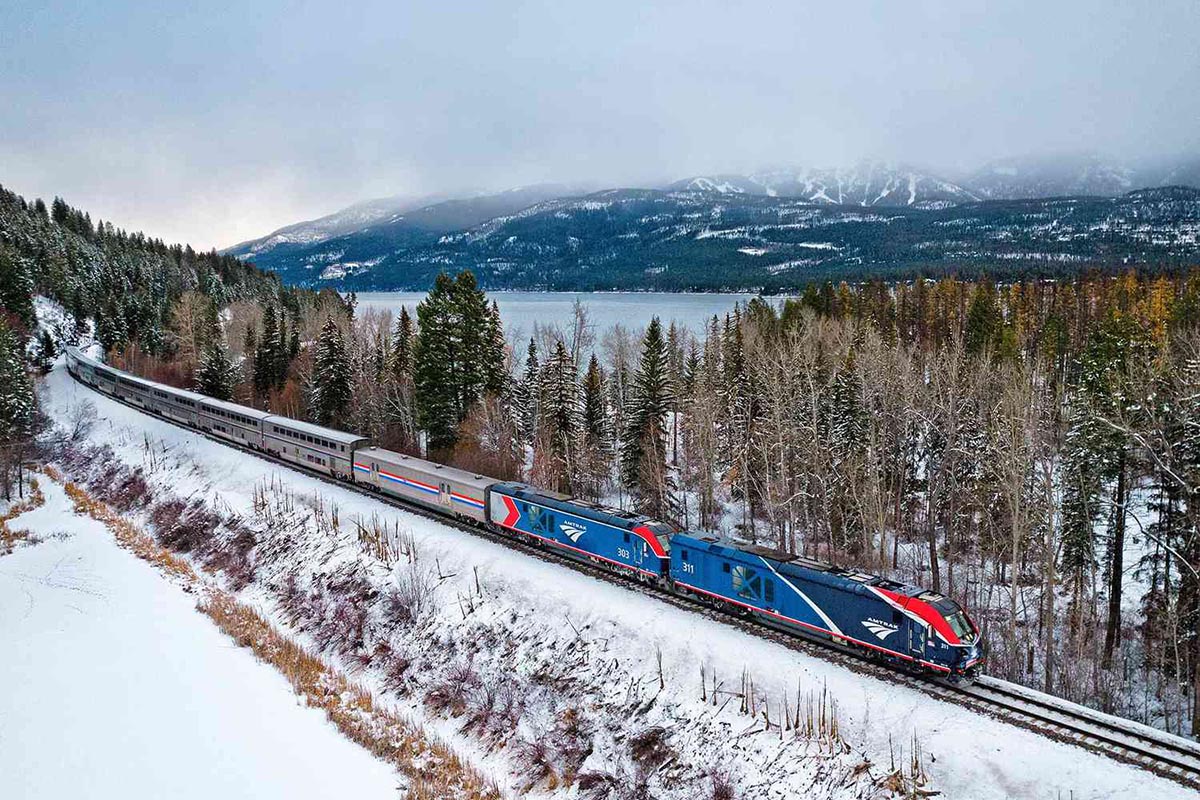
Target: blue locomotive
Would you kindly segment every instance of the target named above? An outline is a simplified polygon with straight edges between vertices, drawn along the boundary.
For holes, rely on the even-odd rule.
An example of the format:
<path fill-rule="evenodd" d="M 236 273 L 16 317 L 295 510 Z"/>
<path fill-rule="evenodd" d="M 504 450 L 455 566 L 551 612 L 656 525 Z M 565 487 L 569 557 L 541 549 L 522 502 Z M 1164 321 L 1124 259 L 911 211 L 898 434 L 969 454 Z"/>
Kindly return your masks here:
<path fill-rule="evenodd" d="M 956 602 L 939 594 L 762 547 L 732 544 L 710 535 L 678 533 L 671 540 L 671 574 L 676 591 L 700 597 L 713 604 L 760 617 L 778 627 L 796 631 L 843 646 L 863 650 L 879 659 L 955 678 L 970 677 L 979 672 L 984 656 L 980 633 Z"/>
<path fill-rule="evenodd" d="M 368 439 L 227 403 L 132 376 L 96 361 L 72 347 L 66 349 L 68 370 L 79 381 L 143 410 L 256 450 L 273 459 L 287 461 L 506 535 L 538 543 L 568 557 L 597 564 L 720 607 L 755 616 L 778 628 L 853 649 L 898 666 L 960 680 L 981 672 L 985 649 L 978 629 L 956 602 L 939 594 L 762 547 L 741 545 L 706 534 L 684 532 L 640 514 L 614 509 L 520 483 L 504 482 L 412 456 L 373 447 Z"/>
<path fill-rule="evenodd" d="M 579 501 L 567 496 L 542 490 L 519 483 L 500 483 L 488 487 L 488 514 L 491 525 L 511 535 L 515 533 L 559 550 L 572 557 L 585 559 L 630 572 L 644 579 L 664 580 L 669 577 L 671 527 L 642 515 Z"/>

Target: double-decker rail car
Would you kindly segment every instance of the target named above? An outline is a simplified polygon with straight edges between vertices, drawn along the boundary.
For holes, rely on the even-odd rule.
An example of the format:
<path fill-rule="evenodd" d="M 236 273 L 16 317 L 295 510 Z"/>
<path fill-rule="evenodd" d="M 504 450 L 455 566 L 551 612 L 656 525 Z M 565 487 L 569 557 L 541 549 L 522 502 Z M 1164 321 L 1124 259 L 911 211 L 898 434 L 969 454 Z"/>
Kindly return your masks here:
<path fill-rule="evenodd" d="M 353 479 L 353 454 L 356 449 L 367 446 L 369 440 L 365 437 L 307 423 L 276 415 L 264 415 L 262 422 L 262 448 L 275 456 L 307 467 L 329 472 L 332 476 L 344 479 Z"/>
<path fill-rule="evenodd" d="M 190 391 L 155 384 L 151 390 L 148 408 L 158 414 L 193 427 L 198 427 L 198 414 L 201 404 L 209 399 L 204 396 Z"/>
<path fill-rule="evenodd" d="M 599 562 L 618 569 L 632 572 L 644 579 L 662 580 L 668 576 L 670 537 L 675 528 L 645 516 L 585 502 L 520 483 L 495 483 L 488 490 L 488 514 L 490 523 L 506 532 L 519 534 L 568 553 L 574 557 Z"/>
<path fill-rule="evenodd" d="M 397 496 L 430 507 L 439 512 L 470 519 L 478 523 L 486 523 L 485 502 L 486 488 L 496 482 L 492 478 L 376 447 L 355 448 L 353 465 L 355 482 L 367 485 L 383 493 Z"/>
<path fill-rule="evenodd" d="M 943 596 L 866 574 L 840 569 L 827 564 L 756 546 L 737 546 L 713 536 L 680 533 L 672 538 L 671 572 L 676 589 L 771 620 L 779 625 L 842 645 L 865 650 L 877 657 L 944 675 L 971 678 L 983 658 L 978 632 L 957 604 Z"/>
<path fill-rule="evenodd" d="M 201 396 L 197 406 L 197 420 L 196 425 L 205 431 L 240 444 L 259 449 L 263 449 L 263 422 L 272 415 L 268 413 L 226 401 Z"/>
<path fill-rule="evenodd" d="M 75 347 L 66 347 L 66 361 L 68 372 L 74 377 L 87 385 L 95 387 L 99 379 L 100 371 L 104 369 L 100 363 L 85 355 Z"/>
<path fill-rule="evenodd" d="M 121 399 L 151 411 L 150 400 L 153 387 L 157 384 L 122 372 L 116 375 L 114 395 Z"/>

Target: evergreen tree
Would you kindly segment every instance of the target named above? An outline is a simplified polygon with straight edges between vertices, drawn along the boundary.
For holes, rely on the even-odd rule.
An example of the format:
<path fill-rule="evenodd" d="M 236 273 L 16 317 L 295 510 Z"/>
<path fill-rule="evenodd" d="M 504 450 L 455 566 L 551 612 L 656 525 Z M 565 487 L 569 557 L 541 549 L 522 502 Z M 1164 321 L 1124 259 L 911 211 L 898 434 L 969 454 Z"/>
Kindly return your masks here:
<path fill-rule="evenodd" d="M 415 334 L 411 317 L 406 307 L 402 306 L 393 331 L 391 371 L 396 380 L 411 380 L 413 365 L 413 351 Z"/>
<path fill-rule="evenodd" d="M 1003 331 L 1003 318 L 999 305 L 995 286 L 985 278 L 975 285 L 970 306 L 967 313 L 964 336 L 964 346 L 969 355 L 977 356 L 985 352 L 988 348 L 1000 344 Z"/>
<path fill-rule="evenodd" d="M 7 445 L 30 434 L 36 410 L 36 402 L 31 379 L 26 369 L 23 344 L 20 338 L 4 319 L 0 316 L 0 445 Z"/>
<path fill-rule="evenodd" d="M 505 367 L 506 359 L 506 341 L 498 304 L 494 300 L 490 307 L 486 329 L 485 354 L 485 383 L 484 390 L 486 394 L 493 397 L 502 398 L 508 394 L 508 373 Z"/>
<path fill-rule="evenodd" d="M 535 435 L 538 423 L 539 385 L 540 368 L 535 341 L 531 336 L 528 347 L 524 373 L 514 392 L 514 403 L 518 417 L 521 436 L 527 442 L 531 442 Z"/>
<path fill-rule="evenodd" d="M 436 279 L 433 287 L 427 296 L 417 307 L 418 330 L 413 349 L 413 378 L 418 424 L 427 434 L 429 451 L 442 451 L 451 448 L 457 440 L 457 426 L 461 419 L 462 379 L 459 368 L 460 341 L 458 337 L 459 319 L 455 301 L 454 281 L 443 272 Z"/>
<path fill-rule="evenodd" d="M 541 391 L 540 440 L 545 443 L 546 451 L 541 454 L 548 462 L 540 474 L 547 480 L 548 488 L 570 494 L 578 478 L 577 472 L 580 466 L 577 454 L 581 410 L 575 365 L 564 343 L 559 339 L 551 358 L 544 367 Z"/>
<path fill-rule="evenodd" d="M 263 312 L 263 328 L 254 355 L 253 383 L 255 392 L 259 397 L 265 397 L 277 383 L 277 369 L 280 362 L 280 333 L 275 306 L 268 304 Z"/>
<path fill-rule="evenodd" d="M 58 349 L 49 331 L 44 328 L 38 332 L 35 342 L 32 359 L 37 368 L 44 373 L 49 372 L 58 354 Z"/>
<path fill-rule="evenodd" d="M 224 342 L 219 337 L 210 340 L 203 351 L 196 378 L 198 392 L 220 400 L 231 400 L 233 393 L 237 370 L 231 362 Z"/>
<path fill-rule="evenodd" d="M 451 292 L 451 300 L 455 313 L 454 338 L 458 340 L 457 355 L 458 363 L 457 378 L 459 421 L 463 419 L 472 406 L 493 387 L 500 386 L 499 374 L 503 368 L 502 357 L 496 362 L 494 333 L 495 323 L 486 296 L 478 287 L 473 273 L 466 269 L 455 278 Z"/>
<path fill-rule="evenodd" d="M 32 325 L 34 321 L 33 292 L 33 283 L 28 267 L 20 256 L 0 241 L 0 310 L 5 311 L 17 317 L 26 326 Z"/>
<path fill-rule="evenodd" d="M 583 386 L 582 429 L 583 439 L 582 448 L 585 465 L 585 490 L 589 497 L 598 498 L 607 480 L 612 454 L 604 375 L 594 353 L 590 359 Z"/>
<path fill-rule="evenodd" d="M 340 422 L 348 407 L 351 398 L 353 370 L 342 332 L 332 316 L 328 316 L 317 339 L 313 370 L 313 395 L 312 412 L 318 424 L 329 425 Z"/>
<path fill-rule="evenodd" d="M 666 435 L 665 420 L 674 394 L 668 378 L 668 355 L 660 321 L 654 316 L 646 330 L 639 365 L 634 375 L 626 428 L 622 439 L 621 472 L 622 481 L 634 497 L 636 507 L 651 516 L 671 518 L 671 484 L 666 467 Z"/>

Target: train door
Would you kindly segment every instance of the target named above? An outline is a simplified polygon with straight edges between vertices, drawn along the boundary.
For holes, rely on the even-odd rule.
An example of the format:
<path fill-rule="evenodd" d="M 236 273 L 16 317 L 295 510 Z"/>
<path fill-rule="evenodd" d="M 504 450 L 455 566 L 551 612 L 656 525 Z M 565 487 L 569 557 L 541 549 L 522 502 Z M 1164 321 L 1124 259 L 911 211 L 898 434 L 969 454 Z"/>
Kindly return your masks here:
<path fill-rule="evenodd" d="M 379 476 L 379 468 L 377 462 L 371 462 L 370 482 L 372 486 L 379 487 L 380 483 Z"/>
<path fill-rule="evenodd" d="M 450 507 L 452 504 L 452 498 L 450 484 L 443 482 L 439 484 L 439 503 L 445 506 Z"/>
<path fill-rule="evenodd" d="M 632 559 L 634 567 L 644 568 L 643 564 L 647 557 L 648 553 L 648 545 L 646 541 L 640 537 L 636 537 L 632 549 Z"/>
<path fill-rule="evenodd" d="M 914 621 L 910 621 L 910 653 L 914 658 L 925 659 L 925 652 L 927 635 L 928 631 L 925 625 Z"/>

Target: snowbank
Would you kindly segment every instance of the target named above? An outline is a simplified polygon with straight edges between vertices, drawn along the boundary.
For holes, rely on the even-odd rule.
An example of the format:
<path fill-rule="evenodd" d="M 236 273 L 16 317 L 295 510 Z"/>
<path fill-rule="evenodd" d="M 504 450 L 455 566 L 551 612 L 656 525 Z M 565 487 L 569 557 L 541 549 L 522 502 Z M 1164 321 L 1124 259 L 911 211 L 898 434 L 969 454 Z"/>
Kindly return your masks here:
<path fill-rule="evenodd" d="M 744 797 L 868 797 L 880 791 L 868 778 L 886 773 L 892 755 L 916 738 L 933 787 L 949 798 L 1116 797 L 1136 792 L 1157 798 L 1191 797 L 1189 790 L 1136 769 L 965 710 L 906 687 L 880 682 L 621 587 L 600 581 L 233 450 L 93 394 L 59 370 L 48 377 L 43 399 L 51 414 L 64 420 L 81 399 L 95 403 L 101 420 L 89 434 L 158 487 L 258 521 L 257 578 L 244 592 L 280 620 L 326 642 L 329 603 L 348 640 L 364 652 L 363 667 L 374 680 L 472 756 L 510 775 L 509 786 L 517 790 L 547 755 L 539 752 L 538 741 L 559 749 L 575 737 L 588 742 L 578 769 L 599 781 L 647 766 L 629 758 L 633 740 L 658 727 L 665 729 L 669 758 L 652 765 L 663 797 L 695 797 L 695 774 L 714 768 L 731 771 Z M 790 737 L 737 710 L 742 699 L 701 697 L 701 670 L 724 693 L 739 692 L 746 673 L 777 724 L 785 697 L 815 696 L 823 690 L 837 702 L 841 736 L 855 752 L 835 757 L 810 741 Z M 381 626 L 382 597 L 413 580 L 417 570 L 405 556 L 388 565 L 365 553 L 354 525 L 374 518 L 400 525 L 420 550 L 419 569 L 436 571 L 430 601 L 418 620 Z M 475 728 L 482 709 L 502 718 L 508 698 L 498 695 L 497 675 L 506 677 L 523 707 L 513 730 Z M 360 595 L 373 611 L 355 626 L 352 607 L 338 607 L 336 591 L 350 579 L 364 581 Z M 875 764 L 862 775 L 852 770 L 866 758 Z"/>
<path fill-rule="evenodd" d="M 75 514 L 61 487 L 42 477 L 45 506 L 14 519 L 14 524 L 37 534 L 43 541 L 0 559 L 0 769 L 0 798 L 132 797 L 215 798 L 395 797 L 396 778 L 391 769 L 342 737 L 320 712 L 299 706 L 289 684 L 271 668 L 236 646 L 194 609 L 195 598 L 117 545 L 103 524 Z"/>

